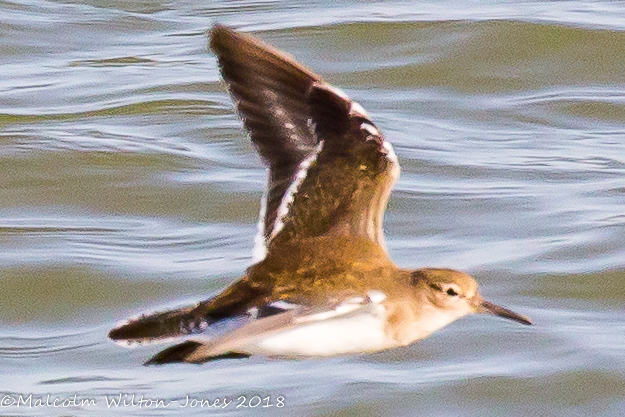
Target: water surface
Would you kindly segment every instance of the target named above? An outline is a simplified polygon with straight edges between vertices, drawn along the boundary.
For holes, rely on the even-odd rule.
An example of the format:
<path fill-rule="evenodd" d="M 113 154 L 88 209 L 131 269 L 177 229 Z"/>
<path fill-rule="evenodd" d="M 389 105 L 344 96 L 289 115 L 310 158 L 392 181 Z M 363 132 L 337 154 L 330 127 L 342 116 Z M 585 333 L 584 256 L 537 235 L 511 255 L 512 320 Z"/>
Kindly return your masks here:
<path fill-rule="evenodd" d="M 375 416 L 624 415 L 625 407 L 625 9 L 619 2 L 567 1 L 418 2 L 142 1 L 16 1 L 0 1 L 0 388 L 4 415 L 250 415 Z M 142 362 L 162 346 L 126 350 L 106 340 L 106 332 L 120 320 L 145 311 L 172 307 L 206 298 L 239 277 L 249 264 L 265 172 L 243 132 L 222 84 L 204 33 L 217 21 L 253 33 L 295 56 L 363 104 L 394 145 L 403 169 L 385 219 L 390 257 L 404 267 L 443 266 L 466 270 L 476 276 L 486 297 L 533 318 L 536 326 L 526 327 L 488 317 L 467 317 L 412 347 L 369 355 L 298 361 L 267 360 L 223 361 L 200 366 L 142 367 Z M 68 408 L 11 406 L 11 399 L 32 394 L 35 399 L 94 399 L 99 404 Z M 183 407 L 190 399 L 233 399 L 226 409 Z M 255 409 L 235 408 L 242 396 L 263 400 Z M 121 395 L 128 405 L 107 407 L 107 400 Z M 169 407 L 139 402 L 142 396 Z"/>

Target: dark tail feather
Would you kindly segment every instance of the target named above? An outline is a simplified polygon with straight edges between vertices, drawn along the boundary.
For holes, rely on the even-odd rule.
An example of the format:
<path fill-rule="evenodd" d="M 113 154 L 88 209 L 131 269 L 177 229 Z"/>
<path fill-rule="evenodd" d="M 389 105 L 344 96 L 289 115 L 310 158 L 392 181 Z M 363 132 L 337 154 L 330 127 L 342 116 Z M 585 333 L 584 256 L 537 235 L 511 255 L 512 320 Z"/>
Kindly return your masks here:
<path fill-rule="evenodd" d="M 183 343 L 170 347 L 160 352 L 147 361 L 144 365 L 161 365 L 165 364 L 187 362 L 185 359 L 203 344 L 195 341 L 188 341 Z M 232 359 L 247 358 L 251 355 L 235 352 L 227 352 L 227 353 L 206 358 L 203 362 L 225 359 Z"/>

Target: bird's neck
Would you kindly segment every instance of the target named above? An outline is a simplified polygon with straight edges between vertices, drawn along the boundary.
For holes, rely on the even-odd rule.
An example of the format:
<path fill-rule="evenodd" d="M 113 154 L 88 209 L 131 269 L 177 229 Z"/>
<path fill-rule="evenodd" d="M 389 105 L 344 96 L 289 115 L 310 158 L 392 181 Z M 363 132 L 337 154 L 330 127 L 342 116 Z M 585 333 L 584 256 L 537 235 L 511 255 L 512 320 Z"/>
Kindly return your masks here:
<path fill-rule="evenodd" d="M 459 318 L 465 316 L 467 312 L 441 308 L 435 305 L 429 300 L 425 294 L 419 294 L 418 299 L 408 298 L 396 301 L 388 300 L 386 306 L 388 313 L 388 331 L 393 338 L 403 345 L 408 345 L 417 341 L 425 338 L 436 331 L 450 324 Z"/>

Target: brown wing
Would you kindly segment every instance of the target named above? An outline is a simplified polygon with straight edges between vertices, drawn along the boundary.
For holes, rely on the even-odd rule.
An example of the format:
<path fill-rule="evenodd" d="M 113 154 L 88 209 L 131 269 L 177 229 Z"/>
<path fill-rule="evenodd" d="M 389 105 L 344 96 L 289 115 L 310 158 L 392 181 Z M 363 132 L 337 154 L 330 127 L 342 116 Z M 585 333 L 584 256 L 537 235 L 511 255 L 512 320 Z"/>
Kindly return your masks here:
<path fill-rule="evenodd" d="M 292 189 L 292 197 L 284 200 L 291 203 L 284 207 L 276 227 L 281 229 L 276 235 L 276 243 L 295 238 L 317 237 L 328 233 L 365 237 L 385 248 L 382 228 L 384 212 L 393 186 L 399 175 L 399 163 L 390 143 L 386 142 L 382 134 L 359 104 L 350 100 L 343 92 L 325 83 L 313 84 L 307 98 L 316 134 L 321 140 L 319 150 L 296 190 Z"/>
<path fill-rule="evenodd" d="M 222 320 L 245 314 L 250 307 L 255 305 L 264 306 L 267 302 L 267 297 L 271 289 L 271 282 L 258 279 L 253 283 L 245 275 L 216 296 L 195 305 L 173 310 L 144 315 L 121 324 L 109 332 L 108 337 L 116 341 L 141 342 L 157 339 L 174 338 L 203 332 L 209 326 Z"/>
<path fill-rule="evenodd" d="M 267 193 L 263 235 L 267 241 L 272 234 L 279 206 L 297 171 L 301 161 L 314 151 L 318 141 L 309 125 L 310 111 L 306 98 L 311 86 L 321 78 L 297 63 L 288 56 L 257 40 L 248 35 L 238 33 L 217 24 L 211 31 L 210 47 L 217 56 L 222 75 L 235 102 L 237 110 L 242 119 L 243 123 L 260 155 L 270 170 L 270 175 Z"/>
<path fill-rule="evenodd" d="M 319 236 L 329 232 L 366 237 L 384 246 L 382 227 L 383 215 L 393 185 L 399 173 L 399 165 L 392 149 L 365 111 L 342 92 L 325 83 L 321 77 L 297 63 L 287 55 L 247 35 L 237 33 L 222 26 L 215 26 L 211 33 L 211 47 L 217 56 L 222 74 L 237 105 L 237 109 L 252 140 L 270 170 L 264 226 L 264 243 L 268 247 L 274 239 L 278 241 L 289 240 L 296 236 L 304 238 Z"/>

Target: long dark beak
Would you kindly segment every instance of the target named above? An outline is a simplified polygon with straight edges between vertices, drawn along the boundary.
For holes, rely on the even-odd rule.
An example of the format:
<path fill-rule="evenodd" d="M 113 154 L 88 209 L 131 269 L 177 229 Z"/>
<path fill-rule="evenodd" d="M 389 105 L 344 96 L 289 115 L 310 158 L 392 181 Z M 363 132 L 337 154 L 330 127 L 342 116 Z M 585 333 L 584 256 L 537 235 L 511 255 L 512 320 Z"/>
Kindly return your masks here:
<path fill-rule="evenodd" d="M 495 315 L 518 322 L 525 325 L 532 325 L 531 319 L 520 315 L 510 310 L 494 304 L 484 300 L 482 300 L 477 308 L 477 312 L 491 314 Z"/>

